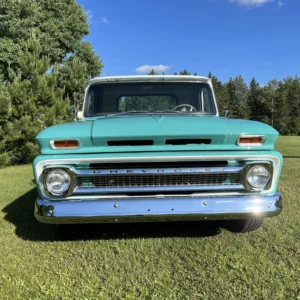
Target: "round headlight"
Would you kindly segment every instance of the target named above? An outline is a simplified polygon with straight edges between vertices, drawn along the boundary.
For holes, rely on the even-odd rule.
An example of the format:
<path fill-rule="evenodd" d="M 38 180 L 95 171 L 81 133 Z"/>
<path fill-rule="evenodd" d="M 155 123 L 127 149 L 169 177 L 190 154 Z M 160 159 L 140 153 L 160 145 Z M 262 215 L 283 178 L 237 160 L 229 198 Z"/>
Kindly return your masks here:
<path fill-rule="evenodd" d="M 271 176 L 269 171 L 265 166 L 259 165 L 253 165 L 248 171 L 246 175 L 247 182 L 253 187 L 256 188 L 263 188 L 269 181 Z"/>
<path fill-rule="evenodd" d="M 61 195 L 63 194 L 69 189 L 71 180 L 70 175 L 65 171 L 61 169 L 53 169 L 47 174 L 46 179 L 45 181 L 47 190 L 53 195 Z"/>

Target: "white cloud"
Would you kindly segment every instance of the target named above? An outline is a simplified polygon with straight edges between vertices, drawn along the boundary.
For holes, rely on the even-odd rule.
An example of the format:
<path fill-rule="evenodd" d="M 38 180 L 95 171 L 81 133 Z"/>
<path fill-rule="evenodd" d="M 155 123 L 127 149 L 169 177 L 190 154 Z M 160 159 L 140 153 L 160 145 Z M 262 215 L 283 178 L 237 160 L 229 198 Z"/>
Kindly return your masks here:
<path fill-rule="evenodd" d="M 277 8 L 280 9 L 284 4 L 285 3 L 279 0 L 277 3 Z"/>
<path fill-rule="evenodd" d="M 102 17 L 100 21 L 101 24 L 107 24 L 109 22 L 107 18 L 106 17 Z"/>
<path fill-rule="evenodd" d="M 93 14 L 91 10 L 86 10 L 88 11 L 85 11 L 87 18 L 89 24 L 93 22 L 92 21 Z"/>
<path fill-rule="evenodd" d="M 236 3 L 241 6 L 252 7 L 258 7 L 263 6 L 263 5 L 273 1 L 274 0 L 227 0 L 231 3 Z"/>
<path fill-rule="evenodd" d="M 136 72 L 141 73 L 150 73 L 152 69 L 156 72 L 159 73 L 165 72 L 170 69 L 171 69 L 171 66 L 167 65 L 143 65 L 135 69 Z"/>

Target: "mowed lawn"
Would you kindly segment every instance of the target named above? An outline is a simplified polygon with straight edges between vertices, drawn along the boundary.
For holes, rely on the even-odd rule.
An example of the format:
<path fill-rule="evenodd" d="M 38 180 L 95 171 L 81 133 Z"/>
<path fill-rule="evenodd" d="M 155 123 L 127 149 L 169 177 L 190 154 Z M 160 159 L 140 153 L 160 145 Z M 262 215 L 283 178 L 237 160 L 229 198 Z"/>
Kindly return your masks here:
<path fill-rule="evenodd" d="M 294 157 L 299 157 L 300 159 L 300 137 L 294 136 L 283 136 L 278 138 L 276 145 L 276 150 L 277 150 L 287 157 L 289 156 Z"/>
<path fill-rule="evenodd" d="M 68 226 L 63 236 L 57 234 L 56 226 L 38 224 L 33 215 L 33 204 L 37 195 L 30 166 L 11 167 L 0 170 L 0 252 L 1 256 L 0 269 L 0 299 L 235 299 L 300 299 L 300 159 L 286 157 L 279 188 L 284 200 L 284 211 L 280 216 L 266 220 L 261 228 L 255 232 L 244 234 L 234 234 L 218 227 L 216 223 L 183 223 L 88 225 Z M 283 149 L 285 155 L 295 155 L 296 150 L 300 156 L 300 137 L 282 137 L 277 145 L 278 149 Z"/>

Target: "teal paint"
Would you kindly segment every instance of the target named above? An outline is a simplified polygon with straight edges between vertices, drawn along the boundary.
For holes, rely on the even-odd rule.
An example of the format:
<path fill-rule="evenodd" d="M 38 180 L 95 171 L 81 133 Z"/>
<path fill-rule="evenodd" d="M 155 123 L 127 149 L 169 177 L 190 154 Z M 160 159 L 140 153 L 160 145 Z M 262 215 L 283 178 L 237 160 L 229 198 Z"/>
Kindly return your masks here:
<path fill-rule="evenodd" d="M 137 152 L 149 151 L 153 152 L 170 151 L 196 151 L 201 150 L 210 151 L 214 150 L 221 151 L 234 151 L 245 150 L 249 151 L 262 150 L 273 150 L 276 141 L 278 137 L 278 132 L 270 126 L 260 122 L 245 120 L 221 118 L 216 116 L 176 115 L 154 115 L 122 116 L 90 118 L 77 122 L 68 123 L 52 126 L 40 132 L 36 138 L 41 150 L 41 154 L 110 153 Z M 266 141 L 262 146 L 242 147 L 237 145 L 237 139 L 241 134 L 254 135 L 265 135 Z M 51 140 L 68 139 L 79 139 L 80 144 L 80 148 L 75 150 L 55 150 L 51 148 L 49 144 Z M 140 140 L 150 139 L 154 141 L 153 146 L 121 146 L 115 147 L 106 145 L 109 140 Z M 206 139 L 211 139 L 211 144 L 171 145 L 165 145 L 165 139 L 181 139 L 201 138 Z"/>

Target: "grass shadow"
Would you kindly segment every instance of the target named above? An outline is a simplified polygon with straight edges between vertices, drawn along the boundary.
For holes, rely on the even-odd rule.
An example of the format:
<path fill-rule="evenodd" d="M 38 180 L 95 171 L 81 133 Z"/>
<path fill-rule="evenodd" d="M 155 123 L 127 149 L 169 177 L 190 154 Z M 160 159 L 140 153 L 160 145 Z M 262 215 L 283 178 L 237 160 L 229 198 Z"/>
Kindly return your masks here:
<path fill-rule="evenodd" d="M 3 211 L 6 214 L 4 219 L 12 223 L 16 228 L 15 232 L 21 238 L 25 240 L 40 241 L 75 240 L 108 239 L 152 238 L 173 237 L 204 237 L 216 235 L 220 233 L 220 227 L 218 222 L 171 222 L 149 223 L 99 224 L 54 225 L 44 224 L 37 221 L 34 216 L 34 202 L 38 195 L 36 187 L 15 200 L 4 208 Z"/>
<path fill-rule="evenodd" d="M 101 224 L 85 224 L 63 225 L 59 226 L 58 236 L 60 240 L 70 240 L 103 239 L 107 240 L 112 239 L 121 239 L 144 238 L 161 238 L 184 237 L 205 237 L 218 235 L 221 231 L 218 222 L 152 222 L 150 223 L 145 223 Z"/>
<path fill-rule="evenodd" d="M 33 188 L 25 194 L 16 199 L 5 207 L 2 211 L 6 214 L 4 218 L 7 221 L 12 223 L 16 227 L 15 231 L 17 235 L 21 238 L 25 240 L 44 241 L 53 241 L 57 239 L 57 233 L 56 226 L 49 225 L 38 222 L 34 216 L 34 202 L 38 195 L 36 188 Z"/>

